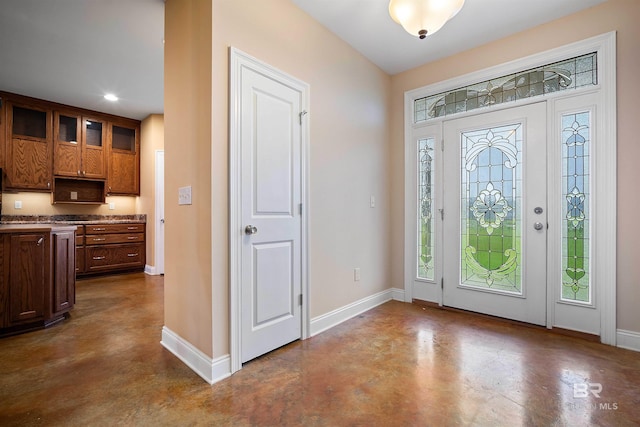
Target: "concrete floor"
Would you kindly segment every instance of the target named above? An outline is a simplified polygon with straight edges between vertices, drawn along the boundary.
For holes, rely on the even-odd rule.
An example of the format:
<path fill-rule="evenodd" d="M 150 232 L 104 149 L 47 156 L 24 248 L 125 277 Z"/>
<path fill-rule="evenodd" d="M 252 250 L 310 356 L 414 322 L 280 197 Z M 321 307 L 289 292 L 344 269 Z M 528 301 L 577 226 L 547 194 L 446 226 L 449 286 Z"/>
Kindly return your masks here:
<path fill-rule="evenodd" d="M 578 426 L 599 425 L 622 426 L 640 425 L 640 354 L 485 317 L 394 302 L 389 302 L 308 340 L 296 342 L 246 364 L 241 371 L 211 387 L 159 344 L 163 317 L 163 278 L 132 274 L 78 281 L 77 304 L 70 319 L 46 330 L 0 339 L 0 425 L 5 426 L 158 426 L 246 426 L 469 426 Z M 583 383 L 602 384 L 599 398 L 587 392 Z"/>

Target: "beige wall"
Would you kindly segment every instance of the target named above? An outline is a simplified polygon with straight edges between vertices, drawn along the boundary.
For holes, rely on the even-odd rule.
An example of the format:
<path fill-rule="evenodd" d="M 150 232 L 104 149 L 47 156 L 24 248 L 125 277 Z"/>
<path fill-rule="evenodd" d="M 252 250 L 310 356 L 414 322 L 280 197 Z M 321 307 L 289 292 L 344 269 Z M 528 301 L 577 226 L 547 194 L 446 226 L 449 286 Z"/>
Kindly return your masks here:
<path fill-rule="evenodd" d="M 137 198 L 136 209 L 137 213 L 144 213 L 147 215 L 146 240 L 146 265 L 156 267 L 155 254 L 155 204 L 156 198 L 155 177 L 156 167 L 155 163 L 156 151 L 160 150 L 164 150 L 164 116 L 160 114 L 153 114 L 144 119 L 141 124 L 140 183 L 140 197 Z"/>
<path fill-rule="evenodd" d="M 287 0 L 213 0 L 212 92 L 207 89 L 205 17 L 208 1 L 167 1 L 166 5 L 165 83 L 166 228 L 165 324 L 208 355 L 215 357 L 229 353 L 228 196 L 228 68 L 229 46 L 233 46 L 310 84 L 311 218 L 310 235 L 311 315 L 317 316 L 389 287 L 390 267 L 388 256 L 390 223 L 388 189 L 389 179 L 388 112 L 391 78 Z M 175 196 L 178 186 L 194 185 L 194 207 L 176 207 Z M 208 93 L 211 104 L 212 133 L 208 135 L 205 101 Z M 362 281 L 353 282 L 354 267 L 361 267 Z M 377 208 L 368 208 L 371 194 L 377 198 Z"/>
<path fill-rule="evenodd" d="M 211 202 L 211 0 L 167 0 L 165 4 L 165 90 L 164 132 L 165 140 L 165 262 L 164 296 L 165 300 L 165 325 L 173 331 L 208 355 L 212 355 L 212 335 L 211 225 L 212 221 Z M 178 187 L 192 185 L 192 205 L 177 206 Z"/>
<path fill-rule="evenodd" d="M 214 317 L 214 333 L 219 333 L 222 339 L 214 345 L 214 354 L 219 355 L 227 352 L 228 328 L 227 219 L 228 95 L 228 47 L 232 46 L 310 84 L 310 266 L 310 313 L 315 317 L 390 287 L 389 240 L 390 222 L 388 188 L 390 177 L 388 163 L 389 150 L 388 112 L 391 78 L 287 0 L 256 1 L 252 0 L 213 0 L 213 59 L 214 69 L 213 92 L 214 208 L 213 223 L 215 239 L 214 251 L 220 255 L 214 269 L 214 288 L 220 288 L 220 304 L 215 305 L 220 315 Z M 353 270 L 356 266 L 361 269 L 362 280 L 354 283 Z M 370 195 L 376 196 L 377 208 L 369 208 Z"/>
<path fill-rule="evenodd" d="M 403 95 L 405 91 L 420 87 L 597 35 L 617 30 L 618 175 L 618 243 L 617 252 L 618 328 L 640 332 L 640 311 L 636 307 L 640 297 L 640 271 L 637 267 L 638 259 L 635 247 L 640 238 L 640 229 L 637 225 L 637 213 L 640 209 L 640 200 L 635 195 L 638 178 L 636 161 L 640 158 L 640 147 L 635 136 L 635 123 L 640 115 L 640 85 L 637 78 L 640 65 L 638 46 L 640 39 L 640 0 L 610 0 L 604 4 L 512 36 L 397 75 L 392 77 L 391 126 L 391 138 L 395 148 L 391 151 L 392 177 L 391 188 L 393 213 L 392 246 L 392 285 L 402 287 L 403 281 L 403 213 L 404 165 L 402 144 L 403 138 Z"/>

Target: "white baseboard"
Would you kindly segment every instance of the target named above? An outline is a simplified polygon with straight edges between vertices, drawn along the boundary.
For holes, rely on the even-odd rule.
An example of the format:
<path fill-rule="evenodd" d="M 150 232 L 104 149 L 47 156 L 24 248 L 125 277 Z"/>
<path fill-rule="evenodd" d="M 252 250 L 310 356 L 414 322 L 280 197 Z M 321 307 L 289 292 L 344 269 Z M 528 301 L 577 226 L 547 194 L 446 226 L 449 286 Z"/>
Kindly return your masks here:
<path fill-rule="evenodd" d="M 231 375 L 231 361 L 229 354 L 213 359 L 208 356 L 165 326 L 163 326 L 161 344 L 207 382 L 213 384 L 226 378 Z"/>
<path fill-rule="evenodd" d="M 640 333 L 626 330 L 618 329 L 617 332 L 617 346 L 623 348 L 640 352 Z"/>
<path fill-rule="evenodd" d="M 404 302 L 405 302 L 405 293 L 404 289 L 394 288 L 391 289 L 392 295 L 392 299 L 397 301 Z"/>
<path fill-rule="evenodd" d="M 156 275 L 156 270 L 155 266 L 147 265 L 145 265 L 144 272 L 149 275 Z"/>
<path fill-rule="evenodd" d="M 392 288 L 367 297 L 322 315 L 311 319 L 310 336 L 314 336 L 375 307 L 393 299 L 404 302 L 404 290 L 396 288 Z"/>

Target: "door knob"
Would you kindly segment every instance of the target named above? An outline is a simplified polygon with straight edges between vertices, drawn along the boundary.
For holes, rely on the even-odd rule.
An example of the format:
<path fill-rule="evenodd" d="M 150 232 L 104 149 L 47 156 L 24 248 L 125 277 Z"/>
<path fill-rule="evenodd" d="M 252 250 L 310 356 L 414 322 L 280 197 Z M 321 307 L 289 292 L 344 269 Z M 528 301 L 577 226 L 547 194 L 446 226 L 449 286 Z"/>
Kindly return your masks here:
<path fill-rule="evenodd" d="M 538 222 L 534 223 L 534 229 L 537 230 L 541 230 L 545 227 L 544 226 L 541 222 Z"/>
<path fill-rule="evenodd" d="M 252 225 L 247 225 L 245 228 L 245 234 L 250 235 L 256 234 L 258 231 L 257 227 L 256 227 Z"/>

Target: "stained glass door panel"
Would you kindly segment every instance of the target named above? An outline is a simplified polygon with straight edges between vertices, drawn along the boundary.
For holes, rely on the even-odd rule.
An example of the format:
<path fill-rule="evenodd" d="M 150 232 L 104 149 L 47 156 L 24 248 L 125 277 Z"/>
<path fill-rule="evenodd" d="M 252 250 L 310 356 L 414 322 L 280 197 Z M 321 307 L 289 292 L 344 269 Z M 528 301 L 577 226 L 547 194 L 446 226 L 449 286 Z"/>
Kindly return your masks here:
<path fill-rule="evenodd" d="M 546 108 L 544 104 L 534 104 L 445 122 L 444 178 L 449 188 L 458 190 L 445 192 L 444 205 L 446 216 L 444 228 L 444 277 L 443 304 L 455 307 L 537 324 L 545 324 L 546 318 L 545 300 L 546 296 Z"/>

